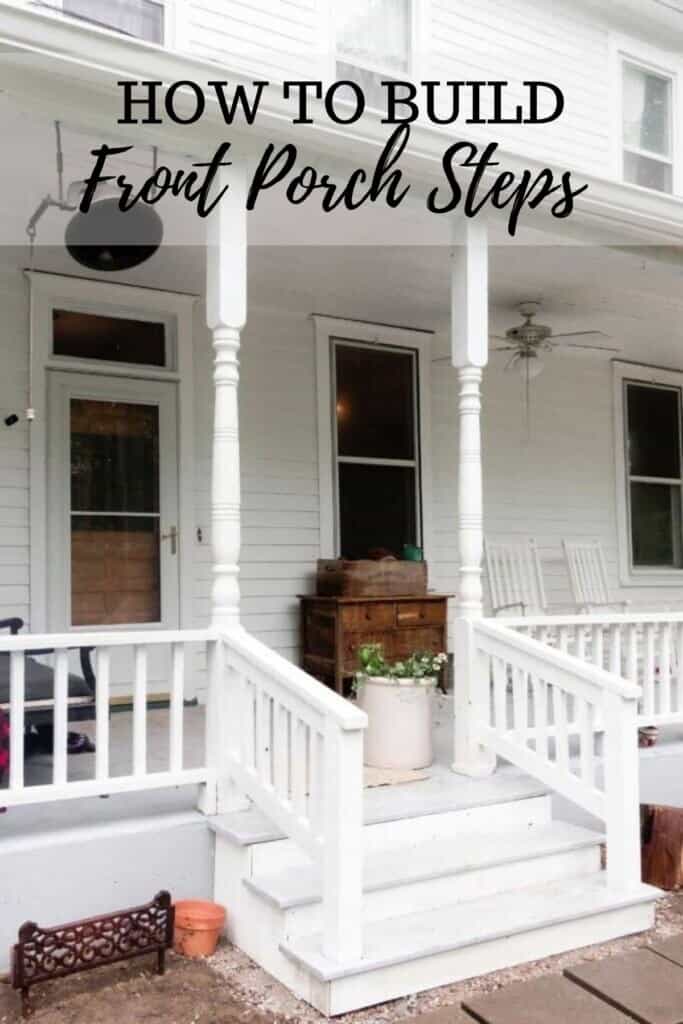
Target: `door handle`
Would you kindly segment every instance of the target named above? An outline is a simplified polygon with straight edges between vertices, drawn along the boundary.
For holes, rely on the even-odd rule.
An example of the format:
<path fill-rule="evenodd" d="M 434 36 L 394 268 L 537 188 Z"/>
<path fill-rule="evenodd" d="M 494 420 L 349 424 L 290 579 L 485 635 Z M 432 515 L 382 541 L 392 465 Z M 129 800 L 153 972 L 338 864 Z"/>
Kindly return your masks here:
<path fill-rule="evenodd" d="M 167 533 L 162 533 L 160 537 L 160 541 L 170 540 L 171 544 L 171 554 L 176 556 L 177 550 L 177 539 L 178 531 L 176 526 L 174 524 Z"/>

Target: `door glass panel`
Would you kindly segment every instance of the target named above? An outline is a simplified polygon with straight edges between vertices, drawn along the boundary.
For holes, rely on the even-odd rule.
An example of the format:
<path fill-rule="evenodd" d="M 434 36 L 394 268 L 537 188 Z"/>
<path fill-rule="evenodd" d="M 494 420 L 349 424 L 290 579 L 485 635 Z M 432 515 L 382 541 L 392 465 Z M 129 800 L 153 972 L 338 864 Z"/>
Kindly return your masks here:
<path fill-rule="evenodd" d="M 138 365 L 167 366 L 167 359 L 164 323 L 120 318 L 69 310 L 55 309 L 53 313 L 53 351 L 55 356 L 129 363 Z"/>
<path fill-rule="evenodd" d="M 415 364 L 413 352 L 400 353 L 349 345 L 337 345 L 336 350 L 336 407 L 339 456 L 413 460 L 415 456 L 415 420 L 414 411 Z"/>
<path fill-rule="evenodd" d="M 681 494 L 679 485 L 631 483 L 631 515 L 633 562 L 634 566 L 657 566 L 678 568 L 682 567 L 681 550 Z"/>
<path fill-rule="evenodd" d="M 631 476 L 658 477 L 676 479 L 681 477 L 681 459 L 679 429 L 679 415 L 680 393 L 678 389 L 627 384 L 627 416 L 629 459 L 629 471 Z"/>
<path fill-rule="evenodd" d="M 401 558 L 404 544 L 416 544 L 416 473 L 415 468 L 339 463 L 340 540 L 342 557 L 350 559 L 362 559 L 381 549 Z"/>
<path fill-rule="evenodd" d="M 102 625 L 161 621 L 159 537 L 159 416 L 157 406 L 73 398 L 70 404 L 72 625 Z"/>

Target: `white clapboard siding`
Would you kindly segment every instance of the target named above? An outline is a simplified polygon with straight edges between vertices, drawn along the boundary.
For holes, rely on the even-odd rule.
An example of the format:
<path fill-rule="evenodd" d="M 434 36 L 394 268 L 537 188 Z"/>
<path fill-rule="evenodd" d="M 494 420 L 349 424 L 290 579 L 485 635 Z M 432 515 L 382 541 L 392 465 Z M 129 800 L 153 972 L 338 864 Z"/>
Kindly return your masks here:
<path fill-rule="evenodd" d="M 320 33 L 317 0 L 202 0 L 187 0 L 183 21 L 184 40 L 179 40 L 179 45 L 195 53 L 218 60 L 225 64 L 271 80 L 318 77 L 312 74 L 311 61 L 318 52 Z"/>

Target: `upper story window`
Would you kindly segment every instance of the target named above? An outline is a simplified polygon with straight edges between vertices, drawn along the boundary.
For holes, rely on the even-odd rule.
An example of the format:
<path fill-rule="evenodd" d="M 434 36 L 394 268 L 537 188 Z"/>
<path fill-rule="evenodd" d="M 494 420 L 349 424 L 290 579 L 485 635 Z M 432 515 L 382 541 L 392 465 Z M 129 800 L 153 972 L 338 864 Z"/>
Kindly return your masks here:
<path fill-rule="evenodd" d="M 622 66 L 622 103 L 623 175 L 625 181 L 647 188 L 668 193 L 673 192 L 674 168 L 673 112 L 673 78 L 624 59 Z"/>
<path fill-rule="evenodd" d="M 393 78 L 405 78 L 410 71 L 412 27 L 412 0 L 346 0 L 335 4 L 336 34 L 337 78 L 354 81 L 362 88 L 369 106 L 380 108 L 384 105 L 380 81 Z"/>
<path fill-rule="evenodd" d="M 56 6 L 62 9 L 64 13 L 88 22 L 111 29 L 132 37 L 154 43 L 163 44 L 165 39 L 165 4 L 159 0 L 58 0 Z"/>

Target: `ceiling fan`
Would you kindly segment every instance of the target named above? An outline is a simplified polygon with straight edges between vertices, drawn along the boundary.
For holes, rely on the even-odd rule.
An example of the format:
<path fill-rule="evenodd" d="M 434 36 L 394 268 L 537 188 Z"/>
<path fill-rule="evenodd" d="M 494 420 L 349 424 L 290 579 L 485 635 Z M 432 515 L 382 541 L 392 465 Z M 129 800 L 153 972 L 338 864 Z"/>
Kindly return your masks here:
<path fill-rule="evenodd" d="M 544 369 L 540 352 L 551 352 L 556 349 L 567 350 L 576 350 L 577 354 L 598 352 L 611 353 L 620 352 L 619 348 L 592 344 L 576 343 L 567 339 L 609 337 L 602 332 L 597 330 L 562 333 L 555 334 L 550 326 L 534 322 L 542 304 L 538 301 L 523 301 L 518 306 L 519 312 L 525 322 L 507 329 L 504 336 L 491 336 L 496 340 L 507 343 L 493 348 L 493 352 L 508 352 L 512 353 L 505 370 L 517 370 L 523 377 L 534 378 Z"/>

